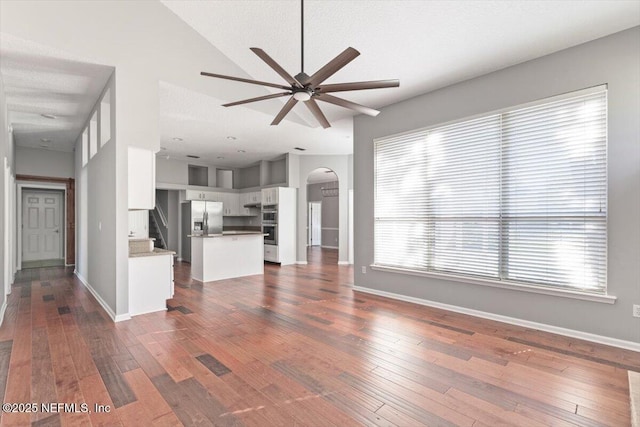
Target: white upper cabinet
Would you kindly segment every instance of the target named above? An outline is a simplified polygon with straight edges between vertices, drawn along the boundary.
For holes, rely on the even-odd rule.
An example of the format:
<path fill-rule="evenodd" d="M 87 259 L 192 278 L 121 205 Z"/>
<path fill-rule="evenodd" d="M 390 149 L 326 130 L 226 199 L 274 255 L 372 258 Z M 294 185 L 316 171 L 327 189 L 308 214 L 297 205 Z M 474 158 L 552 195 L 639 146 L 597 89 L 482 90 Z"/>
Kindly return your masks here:
<path fill-rule="evenodd" d="M 222 201 L 221 193 L 213 192 L 209 191 L 191 190 L 186 190 L 185 195 L 185 199 L 188 200 L 214 201 Z"/>
<path fill-rule="evenodd" d="M 244 205 L 261 203 L 261 192 L 251 192 L 249 193 L 241 193 L 239 201 L 239 212 L 240 216 L 256 216 L 260 213 L 257 207 L 246 207 Z"/>
<path fill-rule="evenodd" d="M 272 188 L 268 188 L 262 189 L 262 205 L 273 205 L 278 204 L 278 187 L 274 187 Z"/>
<path fill-rule="evenodd" d="M 220 193 L 223 204 L 223 216 L 240 216 L 240 211 L 239 207 L 240 203 L 239 196 L 241 196 L 237 193 Z"/>
<path fill-rule="evenodd" d="M 151 210 L 155 208 L 155 163 L 156 159 L 153 151 L 135 147 L 128 147 L 128 209 L 142 209 Z"/>

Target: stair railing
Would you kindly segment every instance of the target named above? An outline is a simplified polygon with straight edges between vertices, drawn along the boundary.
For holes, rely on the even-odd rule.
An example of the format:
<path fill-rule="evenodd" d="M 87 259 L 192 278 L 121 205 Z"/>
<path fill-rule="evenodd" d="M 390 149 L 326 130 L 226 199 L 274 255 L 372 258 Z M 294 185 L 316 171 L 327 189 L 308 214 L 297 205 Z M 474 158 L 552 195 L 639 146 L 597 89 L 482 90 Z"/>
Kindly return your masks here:
<path fill-rule="evenodd" d="M 162 231 L 158 225 L 158 220 L 156 217 L 156 212 L 158 209 L 157 205 L 155 209 L 150 211 L 152 220 L 155 224 L 155 227 L 157 231 L 160 238 L 161 247 L 164 249 L 168 249 L 168 247 Z M 163 224 L 166 228 L 166 220 L 165 218 L 165 223 Z"/>

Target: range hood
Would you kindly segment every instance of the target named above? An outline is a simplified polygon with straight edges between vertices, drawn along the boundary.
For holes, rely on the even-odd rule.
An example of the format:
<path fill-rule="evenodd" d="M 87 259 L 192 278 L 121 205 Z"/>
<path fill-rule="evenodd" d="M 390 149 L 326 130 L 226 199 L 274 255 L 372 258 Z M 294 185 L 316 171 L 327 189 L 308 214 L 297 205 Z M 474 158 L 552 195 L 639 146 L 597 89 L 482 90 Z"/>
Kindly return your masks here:
<path fill-rule="evenodd" d="M 245 208 L 259 208 L 261 207 L 261 203 L 257 202 L 253 202 L 255 203 L 249 203 L 244 205 Z"/>

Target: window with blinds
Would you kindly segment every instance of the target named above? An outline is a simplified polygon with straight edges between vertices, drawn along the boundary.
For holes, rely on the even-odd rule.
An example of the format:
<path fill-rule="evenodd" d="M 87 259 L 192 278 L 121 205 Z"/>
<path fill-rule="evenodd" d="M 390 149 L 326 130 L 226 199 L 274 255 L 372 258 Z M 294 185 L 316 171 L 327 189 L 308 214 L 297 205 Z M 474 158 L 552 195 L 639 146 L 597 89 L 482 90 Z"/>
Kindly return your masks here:
<path fill-rule="evenodd" d="M 593 293 L 606 293 L 606 182 L 607 108 L 606 87 L 600 87 L 573 93 L 473 119 L 375 140 L 375 199 L 374 264 L 378 266 L 474 277 L 510 283 L 562 288 Z"/>

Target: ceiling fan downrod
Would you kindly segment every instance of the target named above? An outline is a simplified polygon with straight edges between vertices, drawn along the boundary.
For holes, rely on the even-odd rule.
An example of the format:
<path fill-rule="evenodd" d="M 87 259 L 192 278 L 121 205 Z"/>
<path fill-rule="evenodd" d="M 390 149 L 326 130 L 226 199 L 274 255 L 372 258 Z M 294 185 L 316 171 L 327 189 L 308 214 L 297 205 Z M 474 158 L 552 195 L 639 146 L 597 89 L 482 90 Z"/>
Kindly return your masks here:
<path fill-rule="evenodd" d="M 301 73 L 305 72 L 304 71 L 304 0 L 301 0 Z"/>

